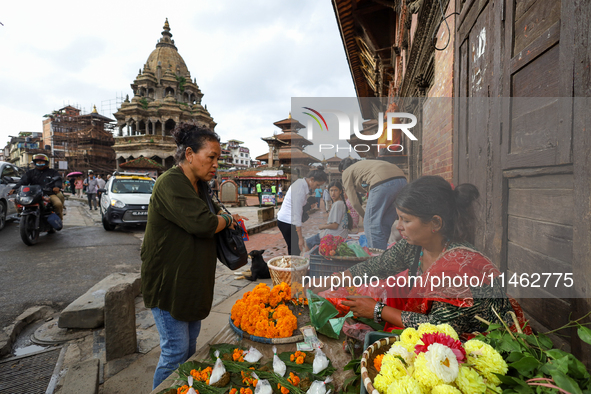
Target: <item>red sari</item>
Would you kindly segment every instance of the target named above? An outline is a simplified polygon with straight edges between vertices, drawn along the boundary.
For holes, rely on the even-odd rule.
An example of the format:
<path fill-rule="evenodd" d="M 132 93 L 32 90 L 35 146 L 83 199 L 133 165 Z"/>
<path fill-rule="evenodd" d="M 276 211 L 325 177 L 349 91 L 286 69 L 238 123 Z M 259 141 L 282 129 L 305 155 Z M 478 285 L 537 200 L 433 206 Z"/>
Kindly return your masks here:
<path fill-rule="evenodd" d="M 470 286 L 474 287 L 481 286 L 491 286 L 491 280 L 497 277 L 500 273 L 490 260 L 477 251 L 463 247 L 456 247 L 445 252 L 420 276 L 421 280 L 417 280 L 412 288 L 407 287 L 389 287 L 387 305 L 403 311 L 427 314 L 431 311 L 433 302 L 440 302 L 447 303 L 461 308 L 474 306 L 474 300 Z M 512 306 L 521 327 L 523 327 L 526 321 L 522 309 L 516 301 L 509 297 Z M 401 277 L 405 277 L 408 284 L 409 271 L 406 270 L 396 275 L 397 280 Z M 390 331 L 399 327 L 386 323 L 385 331 Z M 528 325 L 524 330 L 525 334 L 531 334 L 531 329 Z M 516 330 L 513 324 L 510 329 Z"/>

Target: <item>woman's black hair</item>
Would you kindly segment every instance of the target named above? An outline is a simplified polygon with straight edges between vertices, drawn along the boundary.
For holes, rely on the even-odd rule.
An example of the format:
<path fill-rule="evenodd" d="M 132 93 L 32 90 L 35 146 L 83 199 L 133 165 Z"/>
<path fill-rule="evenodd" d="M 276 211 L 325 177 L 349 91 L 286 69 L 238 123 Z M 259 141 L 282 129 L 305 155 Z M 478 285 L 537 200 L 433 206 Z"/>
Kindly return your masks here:
<path fill-rule="evenodd" d="M 440 231 L 445 238 L 454 242 L 460 242 L 467 241 L 473 244 L 476 224 L 476 217 L 473 204 L 479 197 L 478 189 L 473 184 L 460 184 L 453 190 L 449 182 L 439 176 L 423 176 L 405 186 L 398 194 L 395 201 L 396 207 L 403 212 L 420 218 L 424 223 L 428 223 L 436 215 L 441 216 L 443 223 Z"/>
<path fill-rule="evenodd" d="M 326 173 L 323 171 L 324 167 L 320 166 L 314 170 L 310 172 L 306 175 L 306 178 L 313 178 L 315 181 L 326 182 L 328 181 L 328 177 Z"/>
<path fill-rule="evenodd" d="M 204 146 L 206 141 L 216 142 L 220 143 L 220 138 L 215 132 L 206 127 L 190 123 L 179 123 L 171 133 L 175 140 L 177 147 L 175 154 L 175 162 L 178 164 L 186 159 L 185 155 L 186 149 L 189 146 L 195 154 Z"/>
<path fill-rule="evenodd" d="M 357 159 L 353 159 L 348 157 L 348 158 L 343 159 L 339 164 L 338 168 L 339 172 L 343 172 L 344 171 L 349 167 L 359 161 Z"/>
<path fill-rule="evenodd" d="M 350 231 L 353 227 L 353 220 L 348 207 L 347 206 L 346 201 L 344 195 L 344 189 L 342 183 L 339 181 L 332 181 L 328 186 L 327 188 L 329 192 L 332 187 L 337 187 L 341 192 L 341 198 L 345 206 L 346 213 L 347 217 L 347 227 Z"/>

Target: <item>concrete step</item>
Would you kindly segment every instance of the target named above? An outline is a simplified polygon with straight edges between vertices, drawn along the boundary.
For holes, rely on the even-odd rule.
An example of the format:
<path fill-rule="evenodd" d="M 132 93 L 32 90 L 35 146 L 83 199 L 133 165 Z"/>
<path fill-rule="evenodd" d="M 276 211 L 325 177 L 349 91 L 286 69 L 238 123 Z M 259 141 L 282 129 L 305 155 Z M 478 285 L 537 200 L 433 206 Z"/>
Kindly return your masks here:
<path fill-rule="evenodd" d="M 71 368 L 67 373 L 60 394 L 98 394 L 100 360 L 95 358 L 94 358 L 80 363 Z"/>
<path fill-rule="evenodd" d="M 63 328 L 83 328 L 88 329 L 102 327 L 104 324 L 104 317 L 105 295 L 109 289 L 123 283 L 130 283 L 133 287 L 134 297 L 140 293 L 140 273 L 115 273 L 106 277 L 69 305 L 62 311 L 58 321 L 58 327 Z"/>

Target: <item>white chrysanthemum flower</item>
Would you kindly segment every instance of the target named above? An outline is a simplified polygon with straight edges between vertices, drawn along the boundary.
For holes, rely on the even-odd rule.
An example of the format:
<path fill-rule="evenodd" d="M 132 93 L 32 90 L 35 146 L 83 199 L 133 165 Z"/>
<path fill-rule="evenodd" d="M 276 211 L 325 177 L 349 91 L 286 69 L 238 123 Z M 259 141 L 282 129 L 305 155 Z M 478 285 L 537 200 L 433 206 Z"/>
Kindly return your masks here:
<path fill-rule="evenodd" d="M 457 377 L 459 368 L 456 356 L 450 348 L 438 343 L 434 343 L 429 346 L 428 350 L 425 354 L 429 368 L 445 383 L 452 383 Z"/>
<path fill-rule="evenodd" d="M 409 366 L 413 365 L 415 357 L 415 353 L 414 352 L 410 352 L 404 347 L 400 345 L 393 345 L 388 351 L 387 353 L 394 356 L 398 356 L 402 357 L 408 366 Z"/>

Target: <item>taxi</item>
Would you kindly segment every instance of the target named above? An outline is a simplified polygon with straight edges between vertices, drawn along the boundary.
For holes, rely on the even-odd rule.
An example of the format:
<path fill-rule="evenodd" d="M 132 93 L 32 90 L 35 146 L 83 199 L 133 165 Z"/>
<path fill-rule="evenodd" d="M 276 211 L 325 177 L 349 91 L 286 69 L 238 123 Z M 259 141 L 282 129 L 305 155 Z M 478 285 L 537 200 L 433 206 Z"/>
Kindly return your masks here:
<path fill-rule="evenodd" d="M 114 230 L 117 225 L 129 225 L 146 224 L 148 215 L 148 207 L 155 181 L 146 174 L 125 173 L 115 172 L 106 184 L 102 192 L 101 198 L 99 203 L 102 217 L 102 223 L 105 230 L 110 231 Z"/>

